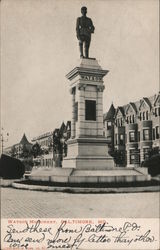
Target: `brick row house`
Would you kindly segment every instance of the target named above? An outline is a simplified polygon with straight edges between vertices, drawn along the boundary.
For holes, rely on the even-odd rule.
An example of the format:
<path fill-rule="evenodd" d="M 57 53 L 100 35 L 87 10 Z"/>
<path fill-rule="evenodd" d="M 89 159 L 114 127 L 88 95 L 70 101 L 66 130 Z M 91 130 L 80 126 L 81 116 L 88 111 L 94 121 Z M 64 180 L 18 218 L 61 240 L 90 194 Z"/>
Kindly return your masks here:
<path fill-rule="evenodd" d="M 104 116 L 104 133 L 108 140 L 110 153 L 113 154 L 118 151 L 124 166 L 139 166 L 144 160 L 148 158 L 149 152 L 153 149 L 158 152 L 160 149 L 160 93 L 155 95 L 150 97 L 144 97 L 138 101 L 135 102 L 131 102 L 126 105 L 120 107 L 114 108 L 114 105 L 112 104 L 108 112 Z"/>

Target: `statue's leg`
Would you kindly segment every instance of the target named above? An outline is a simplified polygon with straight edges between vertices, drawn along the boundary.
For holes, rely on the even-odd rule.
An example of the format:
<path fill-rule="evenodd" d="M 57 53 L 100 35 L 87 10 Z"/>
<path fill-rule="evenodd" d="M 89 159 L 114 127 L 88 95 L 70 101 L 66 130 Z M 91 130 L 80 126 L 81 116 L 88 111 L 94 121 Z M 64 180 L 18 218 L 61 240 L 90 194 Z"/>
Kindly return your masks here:
<path fill-rule="evenodd" d="M 85 57 L 88 58 L 89 56 L 89 52 L 90 40 L 86 39 L 85 42 Z"/>
<path fill-rule="evenodd" d="M 80 53 L 80 57 L 83 57 L 83 43 L 80 39 L 79 41 L 79 45 Z"/>

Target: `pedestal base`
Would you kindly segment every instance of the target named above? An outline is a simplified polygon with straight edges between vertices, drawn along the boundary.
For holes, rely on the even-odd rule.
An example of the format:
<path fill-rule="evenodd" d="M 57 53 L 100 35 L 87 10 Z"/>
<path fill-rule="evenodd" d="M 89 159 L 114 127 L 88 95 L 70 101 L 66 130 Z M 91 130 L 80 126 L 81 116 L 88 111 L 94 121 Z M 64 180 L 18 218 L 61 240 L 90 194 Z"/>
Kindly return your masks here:
<path fill-rule="evenodd" d="M 112 185 L 118 185 L 123 186 L 123 184 L 127 183 L 132 186 L 134 184 L 132 183 L 150 181 L 152 176 L 148 175 L 148 171 L 147 168 L 123 168 L 117 167 L 119 168 L 115 168 L 103 170 L 85 170 L 61 168 L 51 168 L 53 169 L 49 171 L 46 169 L 38 169 L 32 172 L 27 178 L 28 179 L 32 181 L 39 181 L 43 182 L 54 183 L 58 186 L 64 185 L 71 186 L 81 186 L 94 187 L 99 186 L 104 187 L 108 187 Z"/>
<path fill-rule="evenodd" d="M 107 140 L 104 138 L 79 138 L 75 139 L 72 139 L 68 141 L 68 151 L 67 156 L 63 161 L 62 168 L 70 168 L 86 170 L 101 170 L 110 169 L 114 168 L 114 162 L 112 157 L 108 155 L 108 151 Z"/>

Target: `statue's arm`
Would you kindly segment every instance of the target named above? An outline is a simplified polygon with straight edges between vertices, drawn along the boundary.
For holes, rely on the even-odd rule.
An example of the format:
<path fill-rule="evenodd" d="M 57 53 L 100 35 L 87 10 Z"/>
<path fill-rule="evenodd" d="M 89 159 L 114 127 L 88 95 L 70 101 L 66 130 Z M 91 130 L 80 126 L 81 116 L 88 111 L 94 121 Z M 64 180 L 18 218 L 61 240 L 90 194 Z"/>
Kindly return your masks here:
<path fill-rule="evenodd" d="M 76 25 L 76 31 L 77 37 L 79 40 L 80 36 L 79 23 L 80 23 L 79 18 L 77 18 Z"/>
<path fill-rule="evenodd" d="M 91 19 L 90 20 L 90 29 L 91 33 L 94 33 L 95 28 Z"/>

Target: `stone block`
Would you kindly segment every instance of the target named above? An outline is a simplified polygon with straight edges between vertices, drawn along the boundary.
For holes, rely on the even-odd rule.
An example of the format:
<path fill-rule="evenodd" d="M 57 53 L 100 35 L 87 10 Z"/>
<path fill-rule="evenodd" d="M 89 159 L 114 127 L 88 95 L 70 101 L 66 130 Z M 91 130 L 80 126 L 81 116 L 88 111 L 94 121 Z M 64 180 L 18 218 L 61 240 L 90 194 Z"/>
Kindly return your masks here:
<path fill-rule="evenodd" d="M 125 177 L 125 182 L 132 182 L 136 181 L 136 176 L 135 175 L 131 175 L 129 176 L 125 176 L 124 179 Z"/>
<path fill-rule="evenodd" d="M 97 97 L 97 93 L 94 91 L 90 91 L 92 92 L 87 91 L 87 93 L 85 90 L 85 96 L 84 94 L 85 99 L 89 99 L 93 98 L 95 101 Z"/>
<path fill-rule="evenodd" d="M 98 183 L 98 177 L 96 176 L 69 176 L 69 183 Z"/>
<path fill-rule="evenodd" d="M 68 183 L 68 176 L 51 176 L 50 179 L 51 182 L 55 182 L 64 183 Z"/>
<path fill-rule="evenodd" d="M 31 175 L 29 179 L 35 181 L 48 181 L 46 182 L 50 181 L 50 177 L 49 176 L 35 175 L 31 176 L 33 175 Z"/>
<path fill-rule="evenodd" d="M 99 183 L 107 183 L 105 184 L 110 183 L 114 183 L 115 181 L 115 176 L 99 176 Z"/>

